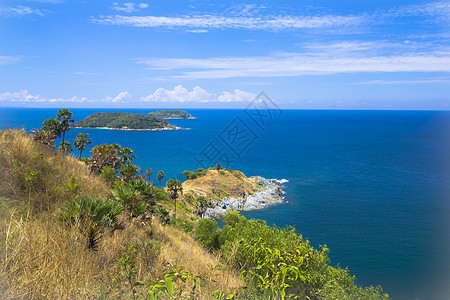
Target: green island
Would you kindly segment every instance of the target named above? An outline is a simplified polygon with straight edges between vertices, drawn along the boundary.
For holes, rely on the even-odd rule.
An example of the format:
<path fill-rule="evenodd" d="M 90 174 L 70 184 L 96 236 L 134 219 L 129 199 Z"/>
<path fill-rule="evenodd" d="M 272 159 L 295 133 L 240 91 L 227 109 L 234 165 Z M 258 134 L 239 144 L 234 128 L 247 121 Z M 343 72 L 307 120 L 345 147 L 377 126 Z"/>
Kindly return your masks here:
<path fill-rule="evenodd" d="M 187 112 L 182 110 L 158 110 L 160 111 L 156 111 L 149 113 L 149 115 L 160 118 L 165 119 L 194 119 L 196 118 Z"/>
<path fill-rule="evenodd" d="M 66 135 L 74 121 L 72 112 L 63 108 L 54 119 L 45 120 L 40 130 L 8 129 L 0 130 L 0 298 L 9 299 L 276 299 L 389 299 L 380 286 L 361 287 L 349 271 L 330 261 L 328 248 L 324 245 L 316 249 L 292 227 L 281 228 L 267 225 L 265 221 L 247 219 L 235 210 L 226 211 L 220 216 L 224 224 L 220 229 L 216 220 L 203 217 L 207 211 L 220 208 L 231 199 L 249 199 L 265 201 L 264 191 L 270 188 L 279 189 L 280 185 L 260 177 L 247 177 L 241 171 L 222 168 L 219 164 L 206 170 L 184 171 L 186 182 L 169 178 L 164 184 L 165 175 L 163 170 L 143 169 L 133 163 L 136 156 L 133 150 L 115 143 L 95 145 L 87 133 L 79 133 L 74 141 L 68 141 Z M 83 157 L 89 144 L 94 144 L 87 157 Z"/>
<path fill-rule="evenodd" d="M 105 112 L 99 112 L 89 116 L 82 120 L 73 123 L 72 127 L 85 128 L 97 128 L 129 130 L 174 130 L 179 128 L 169 123 L 163 119 L 149 114 L 136 114 L 118 111 L 113 113 Z"/>

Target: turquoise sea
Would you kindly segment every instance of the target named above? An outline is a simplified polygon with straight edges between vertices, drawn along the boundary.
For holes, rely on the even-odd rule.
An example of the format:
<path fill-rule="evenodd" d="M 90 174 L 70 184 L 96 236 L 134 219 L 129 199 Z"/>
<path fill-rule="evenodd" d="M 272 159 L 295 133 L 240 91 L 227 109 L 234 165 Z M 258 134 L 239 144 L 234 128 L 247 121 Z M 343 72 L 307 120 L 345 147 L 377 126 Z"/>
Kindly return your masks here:
<path fill-rule="evenodd" d="M 143 169 L 150 167 L 155 171 L 163 170 L 167 178 L 183 179 L 182 171 L 198 169 L 202 165 L 214 166 L 217 161 L 229 168 L 242 170 L 247 176 L 260 175 L 269 178 L 285 179 L 285 203 L 263 210 L 244 213 L 247 217 L 263 219 L 279 226 L 292 225 L 316 247 L 325 244 L 331 249 L 330 256 L 334 265 L 346 266 L 362 285 L 381 285 L 391 295 L 391 299 L 450 299 L 450 112 L 428 111 L 357 111 L 283 110 L 261 116 L 248 114 L 243 110 L 211 110 L 187 109 L 197 120 L 169 120 L 175 125 L 191 129 L 172 131 L 122 131 L 95 129 L 72 129 L 67 136 L 71 141 L 79 131 L 89 133 L 95 144 L 115 142 L 133 149 L 138 158 L 134 162 Z M 0 128 L 11 127 L 40 128 L 43 120 L 56 117 L 57 109 L 0 108 Z M 114 111 L 114 109 L 71 109 L 77 121 L 97 111 Z M 120 109 L 124 111 L 146 113 L 153 109 Z"/>

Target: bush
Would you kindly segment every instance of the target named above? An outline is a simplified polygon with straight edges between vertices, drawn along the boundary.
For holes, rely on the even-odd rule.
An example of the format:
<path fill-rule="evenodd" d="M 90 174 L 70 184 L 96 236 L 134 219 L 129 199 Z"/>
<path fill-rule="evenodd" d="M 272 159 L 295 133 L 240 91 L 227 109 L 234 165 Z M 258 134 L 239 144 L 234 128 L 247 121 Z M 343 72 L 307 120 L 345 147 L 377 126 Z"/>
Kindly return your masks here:
<path fill-rule="evenodd" d="M 201 219 L 197 224 L 195 231 L 195 236 L 206 249 L 211 250 L 215 250 L 219 249 L 222 245 L 219 228 L 217 222 L 212 220 L 206 219 Z"/>

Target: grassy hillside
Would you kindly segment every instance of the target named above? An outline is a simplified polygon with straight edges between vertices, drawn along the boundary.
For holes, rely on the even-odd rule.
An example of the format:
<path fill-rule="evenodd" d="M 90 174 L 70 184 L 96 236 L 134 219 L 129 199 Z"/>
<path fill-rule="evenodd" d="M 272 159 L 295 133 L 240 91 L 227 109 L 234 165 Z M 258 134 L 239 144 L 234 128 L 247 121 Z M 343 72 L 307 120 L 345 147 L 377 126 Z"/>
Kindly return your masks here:
<path fill-rule="evenodd" d="M 174 126 L 170 124 L 166 121 L 161 118 L 147 114 L 135 114 L 123 112 L 116 112 L 112 113 L 106 112 L 99 112 L 94 114 L 87 117 L 83 120 L 78 121 L 73 124 L 73 127 L 96 128 L 101 128 L 103 127 L 117 129 L 163 129 L 174 128 Z"/>
<path fill-rule="evenodd" d="M 271 227 L 259 220 L 248 220 L 236 212 L 228 213 L 224 219 L 225 226 L 220 230 L 216 222 L 208 219 L 196 220 L 195 209 L 203 193 L 219 199 L 226 194 L 232 196 L 258 189 L 254 182 L 238 171 L 222 170 L 201 170 L 188 174 L 199 179 L 189 180 L 183 185 L 175 181 L 165 189 L 156 187 L 144 178 L 137 167 L 131 164 L 133 153 L 130 149 L 106 144 L 95 146 L 91 151 L 92 156 L 82 162 L 35 141 L 34 137 L 21 130 L 1 130 L 0 135 L 0 298 L 5 299 L 283 299 L 291 297 L 301 299 L 387 299 L 380 287 L 359 287 L 347 269 L 330 266 L 327 246 L 315 249 L 292 228 Z M 220 185 L 220 193 L 213 187 Z M 177 209 L 177 219 L 172 213 Z"/>
<path fill-rule="evenodd" d="M 197 177 L 194 179 L 185 181 L 183 184 L 183 189 L 185 193 L 193 192 L 197 198 L 199 196 L 204 196 L 209 199 L 217 201 L 226 196 L 229 197 L 240 197 L 251 194 L 258 190 L 258 185 L 255 180 L 255 178 L 248 178 L 240 171 L 236 170 L 222 169 L 219 171 L 215 169 L 208 169 L 201 172 L 202 175 Z"/>

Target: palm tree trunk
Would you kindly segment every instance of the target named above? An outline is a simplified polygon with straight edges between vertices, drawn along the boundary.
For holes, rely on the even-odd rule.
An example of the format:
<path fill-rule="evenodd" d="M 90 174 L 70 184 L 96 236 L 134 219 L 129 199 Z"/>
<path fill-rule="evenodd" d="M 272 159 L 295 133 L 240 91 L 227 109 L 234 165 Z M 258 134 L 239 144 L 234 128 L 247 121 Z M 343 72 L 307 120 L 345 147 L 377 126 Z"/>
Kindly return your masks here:
<path fill-rule="evenodd" d="M 82 149 L 80 150 L 79 159 L 81 159 L 82 152 L 83 150 Z"/>

